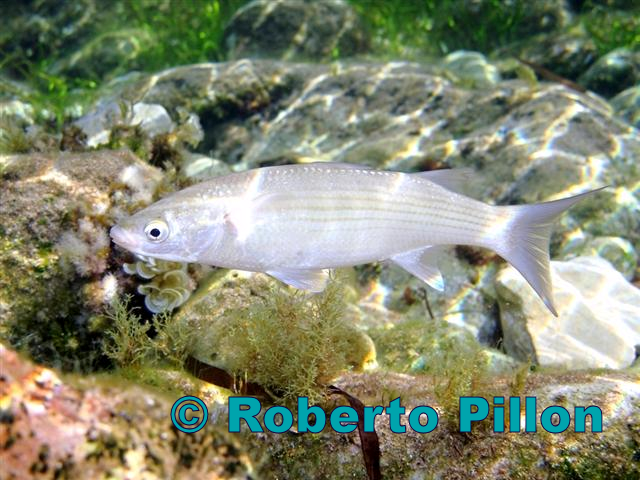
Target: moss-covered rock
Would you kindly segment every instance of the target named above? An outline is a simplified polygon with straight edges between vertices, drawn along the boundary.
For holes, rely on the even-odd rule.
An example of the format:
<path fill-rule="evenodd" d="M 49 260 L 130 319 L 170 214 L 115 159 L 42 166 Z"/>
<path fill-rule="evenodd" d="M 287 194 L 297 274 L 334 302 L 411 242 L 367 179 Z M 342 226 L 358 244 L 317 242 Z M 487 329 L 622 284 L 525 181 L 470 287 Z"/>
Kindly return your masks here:
<path fill-rule="evenodd" d="M 3 470 L 19 477 L 67 477 L 108 475 L 189 478 L 256 478 L 366 478 L 357 432 L 339 434 L 327 427 L 319 434 L 297 434 L 295 428 L 285 433 L 250 433 L 242 422 L 240 435 L 227 432 L 228 413 L 225 396 L 185 375 L 174 375 L 174 384 L 180 387 L 169 394 L 106 377 L 62 378 L 56 371 L 31 365 L 10 350 L 0 346 L 0 390 L 3 412 L 0 436 L 3 446 Z M 573 415 L 575 406 L 599 406 L 603 416 L 603 433 L 591 433 L 591 423 L 587 420 L 586 433 L 576 433 L 573 419 L 568 430 L 554 435 L 543 431 L 537 418 L 537 433 L 493 433 L 493 414 L 472 426 L 472 433 L 460 433 L 458 402 L 440 403 L 432 385 L 447 384 L 447 377 L 381 372 L 343 375 L 336 384 L 369 406 L 384 405 L 399 397 L 407 415 L 419 405 L 428 405 L 436 409 L 441 421 L 432 433 L 420 434 L 407 427 L 406 434 L 391 433 L 388 414 L 377 415 L 375 425 L 381 449 L 381 468 L 384 478 L 468 478 L 470 471 L 478 479 L 511 478 L 636 478 L 640 470 L 637 458 L 640 441 L 640 378 L 636 372 L 597 372 L 573 373 L 528 373 L 494 377 L 492 382 L 465 386 L 472 394 L 492 400 L 493 396 L 537 397 L 537 417 L 548 406 L 561 405 Z M 172 402 L 183 395 L 197 395 L 207 402 L 212 420 L 199 433 L 189 435 L 177 431 L 168 418 Z M 324 406 L 328 412 L 343 401 L 338 397 Z M 460 386 L 452 379 L 460 372 L 451 372 L 449 382 Z M 406 415 L 400 424 L 408 425 Z"/>
<path fill-rule="evenodd" d="M 102 360 L 99 346 L 101 325 L 96 316 L 118 291 L 118 280 L 110 272 L 116 263 L 107 232 L 116 217 L 151 201 L 155 189 L 161 179 L 159 171 L 143 163 L 128 151 L 103 151 L 80 154 L 39 154 L 6 156 L 0 159 L 2 167 L 0 226 L 0 299 L 2 335 L 18 348 L 28 350 L 37 361 L 67 369 L 91 369 Z"/>

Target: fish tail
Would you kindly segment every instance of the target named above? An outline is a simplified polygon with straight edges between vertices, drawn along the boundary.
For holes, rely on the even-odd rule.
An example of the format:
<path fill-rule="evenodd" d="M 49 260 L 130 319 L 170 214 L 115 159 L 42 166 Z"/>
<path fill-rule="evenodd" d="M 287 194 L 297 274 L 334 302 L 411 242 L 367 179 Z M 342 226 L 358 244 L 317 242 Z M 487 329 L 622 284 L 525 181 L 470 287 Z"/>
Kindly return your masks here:
<path fill-rule="evenodd" d="M 574 204 L 602 189 L 602 188 L 566 198 L 537 204 L 497 207 L 508 210 L 511 219 L 506 226 L 505 231 L 501 232 L 500 245 L 496 250 L 500 255 L 519 271 L 539 296 L 554 316 L 558 316 L 553 300 L 550 264 L 549 243 L 554 220 Z"/>

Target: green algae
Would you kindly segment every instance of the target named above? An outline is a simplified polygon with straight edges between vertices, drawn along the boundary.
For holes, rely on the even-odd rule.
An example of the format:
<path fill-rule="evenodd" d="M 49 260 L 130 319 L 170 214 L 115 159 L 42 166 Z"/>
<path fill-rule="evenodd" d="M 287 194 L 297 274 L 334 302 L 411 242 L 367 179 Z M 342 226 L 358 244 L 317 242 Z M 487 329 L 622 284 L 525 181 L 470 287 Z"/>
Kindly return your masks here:
<path fill-rule="evenodd" d="M 151 326 L 149 323 L 143 323 L 141 317 L 135 313 L 135 308 L 129 308 L 131 297 L 126 295 L 122 300 L 116 299 L 106 313 L 106 319 L 112 322 L 112 326 L 105 331 L 108 340 L 104 343 L 103 349 L 106 356 L 113 360 L 115 364 L 124 367 L 138 365 L 143 361 L 148 354 L 151 347 L 150 340 L 147 334 Z"/>
<path fill-rule="evenodd" d="M 157 70 L 177 65 L 220 60 L 224 58 L 222 39 L 224 28 L 231 17 L 248 0 L 215 0 L 211 1 L 199 0 L 187 2 L 166 2 L 161 10 L 155 0 L 143 0 L 135 2 L 119 2 L 121 7 L 126 11 L 134 26 L 143 30 L 154 37 L 152 44 L 138 55 L 137 61 L 148 70 Z"/>
<path fill-rule="evenodd" d="M 0 69 L 28 82 L 33 90 L 18 92 L 19 97 L 33 106 L 39 123 L 51 126 L 58 131 L 75 115 L 74 110 L 81 110 L 95 99 L 102 82 L 134 70 L 155 71 L 183 64 L 190 64 L 224 59 L 222 40 L 224 28 L 230 18 L 247 0 L 212 1 L 200 0 L 185 2 L 163 2 L 161 6 L 154 0 L 145 0 L 133 2 L 120 0 L 109 4 L 109 9 L 99 13 L 101 22 L 94 22 L 77 36 L 67 39 L 54 51 L 34 40 L 34 47 L 25 55 L 20 44 L 7 53 L 0 64 Z M 2 48 L 11 48 L 11 43 L 6 37 Z M 49 20 L 45 17 L 40 19 L 45 27 Z M 59 27 L 51 25 L 52 32 Z"/>
<path fill-rule="evenodd" d="M 636 51 L 640 50 L 640 9 L 636 8 L 635 11 L 611 11 L 600 5 L 594 5 L 594 2 L 588 1 L 590 9 L 581 19 L 582 23 L 594 42 L 597 50 L 600 55 L 604 55 L 618 48 L 625 48 Z"/>
<path fill-rule="evenodd" d="M 324 399 L 327 384 L 348 368 L 348 359 L 353 346 L 352 339 L 356 332 L 344 319 L 344 306 L 339 287 L 333 282 L 322 295 L 310 296 L 279 286 L 273 288 L 269 296 L 254 301 L 245 308 L 230 311 L 212 342 L 211 349 L 227 366 L 232 373 L 264 386 L 283 404 L 294 404 L 299 396 L 308 397 L 310 404 L 319 403 Z"/>
<path fill-rule="evenodd" d="M 129 296 L 116 300 L 105 315 L 112 325 L 106 331 L 107 340 L 104 345 L 104 352 L 122 371 L 126 378 L 148 384 L 157 384 L 158 379 L 149 376 L 149 367 L 161 365 L 179 369 L 190 354 L 198 358 L 212 358 L 214 364 L 222 366 L 238 378 L 259 384 L 266 389 L 278 403 L 294 404 L 300 396 L 308 397 L 311 404 L 323 402 L 326 398 L 326 387 L 337 376 L 351 368 L 360 366 L 371 345 L 362 339 L 362 334 L 347 323 L 344 317 L 344 304 L 342 290 L 332 283 L 322 295 L 311 296 L 279 286 L 271 288 L 265 296 L 252 298 L 250 302 L 233 309 L 227 309 L 219 313 L 211 312 L 206 317 L 155 315 L 146 323 L 131 305 Z"/>
<path fill-rule="evenodd" d="M 495 382 L 497 373 L 491 359 L 491 351 L 482 347 L 470 332 L 458 329 L 442 320 L 428 320 L 409 311 L 404 320 L 392 326 L 375 329 L 369 332 L 377 347 L 379 364 L 386 370 L 404 373 L 418 374 L 429 387 L 442 410 L 441 417 L 444 423 L 454 425 L 459 417 L 459 397 L 474 396 L 489 398 L 495 395 L 503 395 L 505 390 L 508 396 L 519 396 L 524 392 L 530 367 L 527 363 L 515 364 L 506 368 L 507 374 L 502 373 L 504 385 L 498 387 Z M 385 393 L 384 398 L 392 399 L 402 395 L 406 398 L 407 392 L 391 391 Z"/>
<path fill-rule="evenodd" d="M 132 296 L 126 294 L 124 297 L 115 299 L 104 315 L 110 325 L 105 332 L 106 340 L 103 346 L 104 353 L 120 368 L 137 367 L 160 361 L 165 361 L 172 365 L 181 365 L 184 361 L 189 352 L 189 346 L 193 344 L 197 333 L 193 331 L 187 323 L 177 321 L 167 313 L 154 314 L 149 321 L 145 321 L 137 312 L 138 308 L 131 306 Z"/>
<path fill-rule="evenodd" d="M 491 49 L 505 44 L 519 37 L 525 25 L 525 2 L 517 1 L 506 7 L 501 0 L 478 1 L 474 9 L 465 8 L 458 2 L 443 2 L 435 0 L 428 0 L 421 2 L 372 2 L 365 0 L 348 0 L 361 16 L 380 44 L 378 48 L 383 49 L 389 54 L 403 55 L 411 47 L 433 54 L 447 53 L 459 49 L 469 49 L 488 53 Z"/>
<path fill-rule="evenodd" d="M 0 154 L 16 154 L 29 152 L 33 146 L 33 140 L 28 137 L 24 129 L 18 125 L 8 117 L 0 114 Z"/>
<path fill-rule="evenodd" d="M 362 18 L 366 26 L 372 33 L 377 45 L 377 53 L 385 55 L 415 56 L 417 52 L 435 55 L 444 54 L 457 50 L 474 50 L 487 54 L 500 47 L 520 41 L 523 37 L 542 29 L 547 30 L 557 28 L 561 22 L 552 6 L 553 2 L 538 2 L 538 15 L 545 18 L 544 24 L 536 24 L 531 16 L 532 2 L 521 0 L 506 3 L 501 0 L 483 0 L 470 5 L 464 2 L 429 0 L 418 2 L 373 2 L 366 0 L 348 0 Z M 603 55 L 617 48 L 636 50 L 640 47 L 640 23 L 633 11 L 619 11 L 594 1 L 587 1 L 576 6 L 580 14 L 575 22 L 583 25 L 595 44 L 599 54 Z"/>

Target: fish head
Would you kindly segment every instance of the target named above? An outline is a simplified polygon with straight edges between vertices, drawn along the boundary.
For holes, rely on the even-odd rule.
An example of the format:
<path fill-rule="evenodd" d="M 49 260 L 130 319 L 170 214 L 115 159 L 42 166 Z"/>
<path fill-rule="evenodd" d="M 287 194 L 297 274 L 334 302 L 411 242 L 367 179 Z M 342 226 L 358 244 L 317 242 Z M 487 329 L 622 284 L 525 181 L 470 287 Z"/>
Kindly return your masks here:
<path fill-rule="evenodd" d="M 198 262 L 201 253 L 220 241 L 223 229 L 216 226 L 216 216 L 205 215 L 199 218 L 188 204 L 178 205 L 168 208 L 166 201 L 160 201 L 120 221 L 110 229 L 110 235 L 114 243 L 136 254 L 149 257 L 178 262 Z"/>

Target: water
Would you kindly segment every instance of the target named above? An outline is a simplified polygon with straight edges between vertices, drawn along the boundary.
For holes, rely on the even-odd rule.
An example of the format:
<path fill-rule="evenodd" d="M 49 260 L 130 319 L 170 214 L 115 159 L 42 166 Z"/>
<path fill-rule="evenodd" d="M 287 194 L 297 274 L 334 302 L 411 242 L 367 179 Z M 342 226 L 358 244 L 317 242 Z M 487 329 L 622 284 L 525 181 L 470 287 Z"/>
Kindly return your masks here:
<path fill-rule="evenodd" d="M 4 444 L 2 473 L 24 479 L 38 472 L 82 478 L 101 474 L 164 477 L 244 476 L 290 478 L 366 478 L 355 435 L 330 431 L 312 435 L 230 435 L 226 428 L 228 391 L 214 385 L 270 394 L 267 403 L 284 404 L 301 395 L 319 398 L 329 412 L 328 385 L 335 384 L 367 405 L 386 405 L 397 396 L 408 409 L 431 404 L 438 412 L 441 424 L 430 434 L 392 434 L 384 414 L 376 424 L 385 479 L 436 476 L 469 478 L 471 470 L 483 477 L 633 478 L 638 475 L 639 344 L 640 152 L 640 9 L 634 1 L 308 1 L 77 1 L 0 1 L 5 26 L 0 33 L 0 322 Z M 331 293 L 309 298 L 265 276 L 192 265 L 150 264 L 111 244 L 107 230 L 119 220 L 173 191 L 209 178 L 251 168 L 315 161 L 351 162 L 374 168 L 412 172 L 442 168 L 472 168 L 474 173 L 464 192 L 487 203 L 506 205 L 554 200 L 606 185 L 607 189 L 576 206 L 557 221 L 551 241 L 554 293 L 560 316 L 554 319 L 518 273 L 489 251 L 453 246 L 439 262 L 446 289 L 438 293 L 404 271 L 383 262 L 337 271 Z M 459 398 L 496 396 L 536 396 L 539 416 L 546 406 L 597 406 L 603 411 L 604 433 L 575 433 L 572 426 L 557 435 L 491 434 L 492 415 L 475 424 L 472 437 L 458 432 Z M 203 437 L 180 434 L 167 422 L 173 400 L 189 393 L 205 399 L 212 413 Z M 211 367 L 207 373 L 190 371 L 189 357 Z"/>

